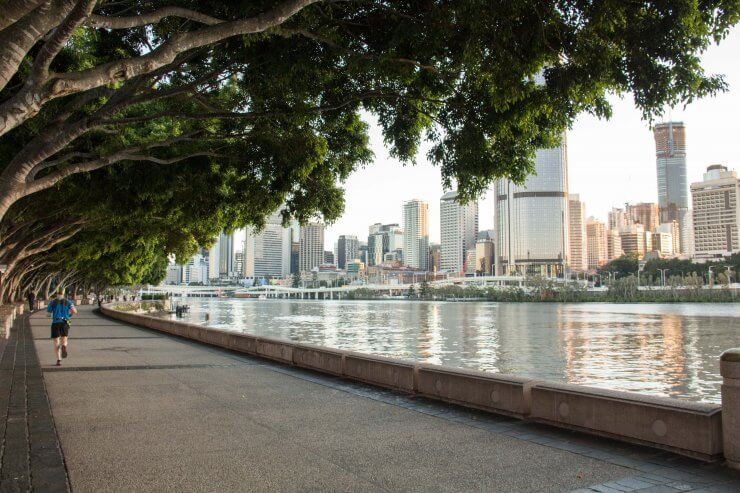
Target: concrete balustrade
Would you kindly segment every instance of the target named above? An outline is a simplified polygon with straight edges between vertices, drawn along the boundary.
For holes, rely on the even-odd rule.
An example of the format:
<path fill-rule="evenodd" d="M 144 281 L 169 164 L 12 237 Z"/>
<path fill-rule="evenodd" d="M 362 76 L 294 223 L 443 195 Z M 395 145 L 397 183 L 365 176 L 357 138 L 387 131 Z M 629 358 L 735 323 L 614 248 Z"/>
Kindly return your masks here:
<path fill-rule="evenodd" d="M 722 421 L 724 448 L 724 454 L 729 466 L 740 471 L 740 347 L 725 351 L 720 358 L 720 372 L 723 378 L 723 383 L 721 388 L 722 402 Z"/>
<path fill-rule="evenodd" d="M 293 348 L 293 364 L 300 367 L 327 373 L 342 377 L 344 365 L 344 351 L 305 344 L 295 344 Z"/>
<path fill-rule="evenodd" d="M 669 450 L 708 461 L 717 459 L 722 454 L 721 406 L 605 389 L 575 385 L 546 382 L 539 382 L 531 387 L 531 412 L 529 419 L 561 427 L 578 430 Z"/>
<path fill-rule="evenodd" d="M 203 326 L 115 310 L 109 305 L 103 305 L 102 312 L 106 315 L 122 321 L 251 355 L 258 356 L 308 369 L 473 408 L 659 448 L 707 461 L 721 459 L 723 451 L 731 466 L 740 468 L 740 349 L 728 351 L 722 356 L 721 370 L 724 381 L 721 406 L 583 386 L 538 381 L 520 377 L 412 362 L 276 339 L 207 328 Z"/>
<path fill-rule="evenodd" d="M 272 338 L 258 337 L 256 345 L 256 353 L 258 356 L 288 364 L 293 364 L 293 348 L 294 344 L 290 342 Z"/>
<path fill-rule="evenodd" d="M 479 371 L 423 364 L 417 366 L 417 392 L 425 396 L 483 410 L 522 418 L 528 414 L 528 407 L 525 394 L 525 386 L 530 380 L 521 377 L 495 374 Z"/>
<path fill-rule="evenodd" d="M 228 343 L 228 348 L 232 350 L 252 355 L 257 355 L 257 349 L 258 337 L 246 334 L 239 334 L 231 333 Z"/>
<path fill-rule="evenodd" d="M 414 382 L 415 364 L 411 362 L 353 352 L 345 352 L 344 357 L 343 376 L 383 387 L 410 392 L 414 392 Z"/>

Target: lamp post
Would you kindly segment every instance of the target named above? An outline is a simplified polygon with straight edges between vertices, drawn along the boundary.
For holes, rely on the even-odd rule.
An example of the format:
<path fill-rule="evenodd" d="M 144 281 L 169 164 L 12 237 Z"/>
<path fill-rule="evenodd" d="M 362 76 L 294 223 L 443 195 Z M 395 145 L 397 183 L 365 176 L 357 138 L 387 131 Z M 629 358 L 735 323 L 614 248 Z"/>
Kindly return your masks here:
<path fill-rule="evenodd" d="M 709 266 L 708 269 L 708 284 L 710 288 L 713 286 L 712 278 L 713 270 L 713 266 Z"/>
<path fill-rule="evenodd" d="M 669 271 L 671 269 L 664 268 L 666 269 L 656 269 L 661 272 L 662 281 L 662 285 L 664 288 L 666 284 L 665 273 Z"/>

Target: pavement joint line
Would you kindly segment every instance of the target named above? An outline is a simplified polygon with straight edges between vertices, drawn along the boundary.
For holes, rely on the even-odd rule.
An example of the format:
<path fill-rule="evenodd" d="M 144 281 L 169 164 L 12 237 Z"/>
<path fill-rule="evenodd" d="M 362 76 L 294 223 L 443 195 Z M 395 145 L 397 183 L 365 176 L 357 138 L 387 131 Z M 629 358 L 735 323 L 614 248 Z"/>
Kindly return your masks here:
<path fill-rule="evenodd" d="M 151 336 L 122 336 L 118 337 L 76 337 L 72 338 L 76 341 L 83 340 L 114 340 L 141 339 L 161 339 L 161 337 Z M 32 340 L 41 340 L 46 341 L 50 340 L 50 338 L 42 337 L 37 337 Z"/>
<path fill-rule="evenodd" d="M 78 371 L 85 372 L 110 371 L 154 370 L 186 369 L 211 368 L 217 369 L 224 368 L 243 368 L 255 365 L 245 364 L 170 364 L 168 365 L 136 365 L 114 366 L 74 367 L 66 367 L 62 366 L 58 367 L 45 367 L 41 369 L 45 373 L 68 372 L 74 372 Z"/>

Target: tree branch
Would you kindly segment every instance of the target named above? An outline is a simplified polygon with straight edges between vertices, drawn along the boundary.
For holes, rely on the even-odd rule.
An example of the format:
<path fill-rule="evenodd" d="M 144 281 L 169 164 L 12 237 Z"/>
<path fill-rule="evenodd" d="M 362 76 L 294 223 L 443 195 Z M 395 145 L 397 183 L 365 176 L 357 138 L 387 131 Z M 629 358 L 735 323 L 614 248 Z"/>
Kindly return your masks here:
<path fill-rule="evenodd" d="M 189 9 L 173 6 L 167 6 L 148 13 L 124 17 L 106 16 L 94 14 L 90 16 L 88 23 L 91 27 L 109 29 L 124 29 L 143 26 L 155 23 L 167 17 L 177 17 L 190 20 L 207 25 L 214 25 L 224 22 L 223 20 Z"/>
<path fill-rule="evenodd" d="M 46 0 L 15 0 L 4 2 L 0 16 L 0 31 L 17 22 L 37 7 Z"/>
<path fill-rule="evenodd" d="M 189 32 L 175 34 L 150 53 L 137 57 L 113 61 L 81 72 L 58 74 L 51 77 L 47 83 L 40 86 L 36 84 L 27 87 L 8 100 L 0 104 L 0 135 L 5 134 L 36 114 L 44 104 L 54 99 L 109 84 L 113 84 L 131 79 L 137 76 L 152 72 L 173 62 L 178 54 L 209 45 L 230 37 L 241 35 L 259 33 L 279 25 L 306 7 L 321 0 L 286 0 L 266 11 L 250 18 L 220 23 Z"/>
<path fill-rule="evenodd" d="M 97 0 L 78 0 L 75 6 L 60 25 L 55 30 L 51 36 L 45 43 L 35 58 L 31 71 L 25 84 L 36 84 L 44 81 L 48 78 L 49 67 L 53 60 L 58 54 L 70 38 L 76 28 L 82 24 L 92 12 Z"/>

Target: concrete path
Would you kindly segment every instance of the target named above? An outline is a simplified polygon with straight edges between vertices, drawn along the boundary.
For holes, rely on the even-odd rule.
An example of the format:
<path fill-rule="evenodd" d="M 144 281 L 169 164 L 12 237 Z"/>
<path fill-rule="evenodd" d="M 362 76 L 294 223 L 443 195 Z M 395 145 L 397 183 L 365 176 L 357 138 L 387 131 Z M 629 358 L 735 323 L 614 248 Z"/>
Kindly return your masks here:
<path fill-rule="evenodd" d="M 736 477 L 720 466 L 707 466 L 677 456 L 466 410 L 313 373 L 233 353 L 116 322 L 97 315 L 84 306 L 72 325 L 69 358 L 57 369 L 49 340 L 49 321 L 40 313 L 33 314 L 30 323 L 70 484 L 73 491 L 516 491 L 567 491 L 588 487 L 594 491 L 732 491 L 740 487 Z"/>

